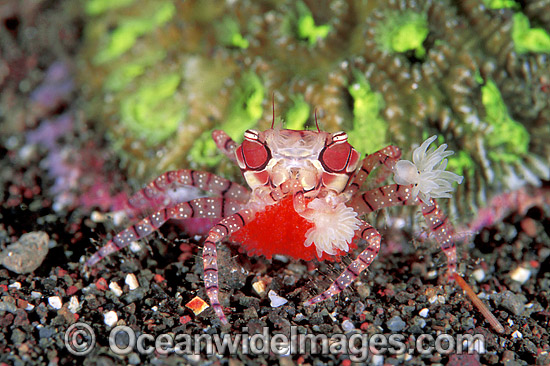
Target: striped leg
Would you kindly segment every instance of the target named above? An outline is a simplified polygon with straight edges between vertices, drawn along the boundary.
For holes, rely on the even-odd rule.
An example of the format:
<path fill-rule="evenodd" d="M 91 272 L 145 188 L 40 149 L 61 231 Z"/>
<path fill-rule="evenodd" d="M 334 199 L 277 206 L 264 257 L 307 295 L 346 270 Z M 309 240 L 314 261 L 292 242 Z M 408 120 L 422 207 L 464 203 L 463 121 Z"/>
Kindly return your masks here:
<path fill-rule="evenodd" d="M 412 186 L 407 186 L 395 184 L 391 184 L 368 191 L 355 196 L 351 200 L 348 205 L 353 208 L 356 213 L 360 216 L 387 207 L 419 204 L 420 200 L 416 197 L 411 197 L 411 192 Z"/>
<path fill-rule="evenodd" d="M 448 273 L 451 274 L 456 272 L 457 264 L 457 259 L 456 246 L 453 239 L 454 233 L 454 229 L 452 225 L 439 207 L 434 199 L 431 199 L 429 203 L 420 202 L 423 215 L 429 227 L 431 233 L 439 244 L 447 259 Z"/>
<path fill-rule="evenodd" d="M 227 156 L 233 162 L 237 163 L 235 152 L 238 145 L 223 131 L 219 130 L 214 130 L 212 133 L 212 137 L 216 144 L 219 150 Z"/>
<path fill-rule="evenodd" d="M 417 205 L 421 206 L 423 215 L 430 229 L 431 233 L 440 246 L 447 258 L 449 274 L 455 272 L 457 263 L 456 247 L 453 239 L 454 233 L 453 227 L 437 204 L 435 200 L 431 199 L 429 204 L 424 203 L 417 197 L 411 197 L 412 186 L 405 186 L 396 184 L 392 184 L 369 191 L 354 197 L 349 205 L 357 212 L 359 216 L 371 212 L 387 207 L 410 205 Z"/>
<path fill-rule="evenodd" d="M 210 173 L 198 171 L 182 169 L 183 170 L 172 171 L 164 173 L 128 199 L 127 205 L 130 211 L 135 215 L 143 209 L 159 209 L 162 207 L 166 207 L 195 198 L 199 192 L 189 192 L 189 189 L 182 195 L 178 195 L 177 188 L 195 188 L 211 194 L 243 203 L 247 201 L 249 197 L 249 191 L 244 187 L 238 184 Z"/>
<path fill-rule="evenodd" d="M 209 198 L 201 198 L 181 203 L 169 208 L 162 208 L 139 222 L 127 228 L 115 236 L 105 245 L 89 258 L 86 264 L 88 266 L 92 266 L 103 258 L 125 247 L 132 242 L 144 237 L 159 229 L 168 219 L 208 218 L 225 217 L 232 215 L 239 210 L 242 204 L 234 200 L 228 199 L 221 197 L 213 197 Z"/>
<path fill-rule="evenodd" d="M 390 145 L 372 154 L 366 156 L 363 160 L 362 165 L 358 171 L 353 181 L 348 188 L 351 195 L 352 195 L 359 191 L 362 185 L 369 175 L 377 166 L 385 166 L 385 172 L 381 178 L 385 179 L 392 171 L 395 164 L 401 157 L 401 151 L 397 146 Z"/>
<path fill-rule="evenodd" d="M 308 306 L 320 302 L 333 296 L 339 293 L 349 286 L 372 262 L 377 255 L 380 248 L 381 235 L 379 234 L 377 230 L 363 220 L 360 229 L 360 237 L 367 241 L 367 248 L 362 252 L 358 256 L 333 283 L 325 292 L 306 301 L 303 305 Z"/>
<path fill-rule="evenodd" d="M 234 214 L 224 219 L 211 229 L 205 242 L 203 252 L 204 280 L 207 295 L 216 314 L 219 318 L 222 324 L 227 324 L 228 322 L 221 305 L 219 301 L 218 270 L 216 244 L 233 233 L 240 229 L 254 219 L 255 213 L 253 210 L 245 209 Z"/>

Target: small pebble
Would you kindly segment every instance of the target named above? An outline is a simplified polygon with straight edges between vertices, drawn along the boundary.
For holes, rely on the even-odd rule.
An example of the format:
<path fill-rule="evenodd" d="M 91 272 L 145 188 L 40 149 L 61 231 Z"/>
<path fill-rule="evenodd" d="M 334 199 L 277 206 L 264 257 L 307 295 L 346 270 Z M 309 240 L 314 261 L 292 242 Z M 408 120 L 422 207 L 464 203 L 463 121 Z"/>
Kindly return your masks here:
<path fill-rule="evenodd" d="M 275 308 L 278 307 L 279 307 L 287 303 L 289 301 L 282 297 L 281 297 L 276 293 L 272 290 L 271 289 L 268 293 L 268 295 L 271 301 L 271 307 Z"/>
<path fill-rule="evenodd" d="M 354 323 L 347 319 L 342 322 L 342 328 L 346 333 L 354 330 L 355 328 Z"/>
<path fill-rule="evenodd" d="M 110 311 L 104 314 L 104 322 L 107 326 L 111 327 L 115 325 L 116 324 L 118 320 L 118 316 L 116 312 L 114 311 Z"/>
<path fill-rule="evenodd" d="M 420 310 L 419 315 L 424 318 L 427 318 L 429 311 L 429 309 L 427 308 L 422 308 L 424 309 Z"/>
<path fill-rule="evenodd" d="M 515 338 L 523 338 L 523 337 L 522 333 L 517 330 L 516 331 L 512 333 L 512 337 Z"/>
<path fill-rule="evenodd" d="M 252 285 L 254 289 L 260 296 L 264 294 L 266 289 L 266 284 L 261 279 L 260 281 L 254 282 Z"/>
<path fill-rule="evenodd" d="M 472 274 L 474 278 L 477 282 L 481 282 L 483 281 L 485 277 L 485 273 L 483 269 L 479 268 L 472 272 Z"/>
<path fill-rule="evenodd" d="M 69 301 L 68 310 L 72 313 L 74 314 L 77 313 L 80 308 L 79 300 L 78 300 L 77 296 L 72 296 Z"/>
<path fill-rule="evenodd" d="M 527 269 L 523 267 L 518 267 L 510 273 L 510 275 L 513 280 L 522 284 L 526 282 L 530 277 L 531 273 L 530 270 Z"/>
<path fill-rule="evenodd" d="M 21 287 L 21 283 L 19 282 L 15 282 L 11 284 L 7 287 L 11 288 L 20 289 Z"/>
<path fill-rule="evenodd" d="M 136 277 L 133 273 L 129 273 L 126 277 L 125 279 L 125 283 L 128 285 L 130 290 L 134 290 L 138 288 L 139 287 L 139 283 Z"/>
<path fill-rule="evenodd" d="M 394 332 L 398 332 L 403 330 L 406 326 L 406 323 L 398 316 L 393 316 L 387 323 L 388 329 Z"/>
<path fill-rule="evenodd" d="M 141 251 L 142 248 L 138 241 L 134 241 L 130 243 L 129 247 L 132 252 L 136 253 L 140 251 Z"/>
<path fill-rule="evenodd" d="M 438 273 L 437 272 L 436 270 L 431 270 L 433 271 L 429 271 L 426 276 L 427 276 L 428 279 L 434 279 L 436 278 Z"/>
<path fill-rule="evenodd" d="M 382 355 L 373 355 L 371 360 L 371 364 L 375 366 L 383 366 L 384 364 L 384 356 Z"/>
<path fill-rule="evenodd" d="M 43 262 L 49 250 L 49 237 L 45 232 L 38 231 L 23 234 L 18 241 L 7 246 L 0 254 L 0 264 L 13 272 L 20 274 L 30 273 L 37 269 Z"/>
<path fill-rule="evenodd" d="M 517 295 L 511 291 L 508 290 L 503 293 L 499 295 L 500 305 L 511 312 L 515 315 L 519 315 L 523 312 L 525 308 L 525 304 L 522 297 Z"/>
<path fill-rule="evenodd" d="M 188 308 L 192 310 L 195 315 L 202 313 L 205 309 L 209 307 L 209 305 L 201 298 L 197 296 L 194 298 L 185 305 Z"/>
<path fill-rule="evenodd" d="M 35 291 L 31 291 L 31 297 L 34 299 L 40 299 L 42 297 L 42 293 L 40 292 Z"/>
<path fill-rule="evenodd" d="M 141 360 L 138 354 L 134 352 L 133 352 L 129 354 L 128 359 L 128 363 L 132 365 L 136 365 L 140 364 Z"/>
<path fill-rule="evenodd" d="M 109 284 L 109 287 L 112 291 L 117 297 L 121 296 L 123 292 L 119 285 L 115 282 L 114 281 Z"/>
<path fill-rule="evenodd" d="M 62 305 L 62 299 L 58 296 L 53 296 L 48 298 L 48 302 L 51 307 L 57 310 L 61 309 Z"/>

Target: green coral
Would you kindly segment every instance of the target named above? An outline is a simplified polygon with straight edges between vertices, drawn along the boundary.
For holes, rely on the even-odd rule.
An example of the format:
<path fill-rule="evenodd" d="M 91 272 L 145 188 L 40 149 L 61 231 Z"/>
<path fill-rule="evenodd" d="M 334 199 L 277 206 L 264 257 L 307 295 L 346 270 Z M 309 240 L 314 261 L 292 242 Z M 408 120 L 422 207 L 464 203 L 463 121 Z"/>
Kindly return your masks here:
<path fill-rule="evenodd" d="M 141 86 L 136 93 L 130 96 L 123 101 L 121 105 L 121 122 L 127 126 L 131 132 L 140 138 L 145 140 L 148 145 L 154 145 L 164 140 L 173 134 L 184 117 L 183 107 L 176 102 L 173 98 L 181 81 L 181 77 L 176 74 L 168 74 L 162 76 L 157 80 Z"/>
<path fill-rule="evenodd" d="M 109 0 L 89 0 L 85 2 L 85 10 L 88 15 L 95 16 L 100 15 L 108 11 L 128 6 L 135 2 L 137 0 L 115 0 L 117 1 Z"/>
<path fill-rule="evenodd" d="M 226 45 L 243 49 L 249 48 L 249 41 L 245 38 L 242 35 L 239 28 L 239 24 L 233 19 L 226 17 L 217 28 L 218 36 L 220 42 Z"/>
<path fill-rule="evenodd" d="M 372 91 L 370 86 L 363 75 L 358 72 L 355 73 L 356 81 L 347 89 L 353 98 L 353 113 L 354 117 L 353 128 L 348 134 L 350 143 L 360 152 L 370 154 L 388 145 L 387 141 L 388 123 L 380 116 L 380 112 L 384 107 L 384 101 L 381 94 Z"/>
<path fill-rule="evenodd" d="M 545 53 L 550 53 L 550 36 L 548 32 L 541 28 L 531 28 L 529 20 L 523 13 L 514 13 L 514 24 L 512 33 L 512 37 L 514 41 L 515 47 L 518 53 L 536 52 Z"/>
<path fill-rule="evenodd" d="M 381 48 L 388 51 L 400 53 L 410 51 L 414 51 L 417 58 L 423 58 L 426 52 L 423 43 L 429 32 L 428 24 L 426 14 L 408 10 L 404 12 L 391 12 L 387 14 L 387 19 L 379 24 L 377 41 Z"/>
<path fill-rule="evenodd" d="M 519 4 L 514 0 L 483 0 L 483 2 L 488 8 L 493 9 L 519 9 Z"/>
<path fill-rule="evenodd" d="M 162 50 L 151 50 L 151 51 L 132 62 L 123 64 L 118 68 L 113 70 L 108 76 L 104 85 L 105 90 L 113 92 L 120 91 L 125 88 L 138 77 L 144 74 L 148 68 L 166 57 L 166 52 Z"/>
<path fill-rule="evenodd" d="M 298 36 L 302 39 L 307 39 L 310 45 L 314 45 L 320 39 L 324 39 L 328 34 L 331 30 L 331 26 L 326 24 L 322 25 L 316 25 L 312 14 L 308 7 L 303 2 L 299 2 L 296 4 L 299 16 L 297 23 L 297 30 Z"/>
<path fill-rule="evenodd" d="M 517 161 L 528 152 L 529 134 L 525 127 L 511 118 L 497 86 L 492 80 L 488 80 L 482 88 L 482 101 L 486 111 L 486 122 L 490 124 L 492 129 L 487 138 L 489 146 L 493 148 L 501 147 L 504 151 L 492 149 L 488 155 L 495 161 L 512 162 Z"/>
<path fill-rule="evenodd" d="M 473 159 L 470 154 L 463 150 L 455 152 L 455 154 L 447 158 L 448 160 L 447 170 L 455 173 L 462 176 L 467 176 L 471 178 L 473 176 L 476 165 Z"/>
<path fill-rule="evenodd" d="M 175 15 L 175 6 L 169 2 L 161 2 L 157 4 L 157 9 L 153 11 L 153 14 L 146 14 L 140 17 L 132 17 L 122 20 L 116 29 L 112 32 L 107 46 L 94 57 L 94 62 L 98 64 L 109 62 L 119 57 L 133 47 L 139 37 L 154 30 L 167 22 Z"/>

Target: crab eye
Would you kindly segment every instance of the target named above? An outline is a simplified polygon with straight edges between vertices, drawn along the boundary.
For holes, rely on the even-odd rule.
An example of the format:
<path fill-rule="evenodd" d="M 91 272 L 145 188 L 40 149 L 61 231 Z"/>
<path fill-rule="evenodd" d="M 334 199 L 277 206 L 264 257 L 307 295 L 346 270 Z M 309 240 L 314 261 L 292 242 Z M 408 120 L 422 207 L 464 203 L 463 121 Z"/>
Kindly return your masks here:
<path fill-rule="evenodd" d="M 320 162 L 326 171 L 332 173 L 349 173 L 355 171 L 359 158 L 359 154 L 349 143 L 345 142 L 343 143 L 334 143 L 328 146 L 322 151 L 319 157 Z"/>
<path fill-rule="evenodd" d="M 241 168 L 246 168 L 252 170 L 262 170 L 266 166 L 270 159 L 270 153 L 268 149 L 261 143 L 257 141 L 253 141 L 245 139 L 242 144 L 237 150 L 237 159 Z"/>
<path fill-rule="evenodd" d="M 259 133 L 257 130 L 249 129 L 245 131 L 244 136 L 245 140 L 252 141 L 258 141 L 259 137 Z"/>
<path fill-rule="evenodd" d="M 332 134 L 332 142 L 335 143 L 342 142 L 346 142 L 348 138 L 347 134 L 345 132 L 341 131 Z"/>

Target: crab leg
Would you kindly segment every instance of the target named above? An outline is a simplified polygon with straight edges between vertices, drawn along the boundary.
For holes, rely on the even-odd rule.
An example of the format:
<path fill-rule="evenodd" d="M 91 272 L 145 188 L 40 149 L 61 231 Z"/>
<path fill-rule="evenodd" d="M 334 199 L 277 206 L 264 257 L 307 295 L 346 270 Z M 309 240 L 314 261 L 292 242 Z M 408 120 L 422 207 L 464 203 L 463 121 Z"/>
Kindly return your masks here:
<path fill-rule="evenodd" d="M 248 199 L 249 195 L 248 189 L 238 184 L 210 173 L 192 170 L 183 169 L 164 173 L 128 199 L 127 206 L 135 214 L 142 209 L 147 208 L 156 208 L 167 207 L 183 201 L 188 201 L 185 197 L 177 197 L 169 190 L 185 187 L 193 187 L 214 195 L 245 203 Z"/>
<path fill-rule="evenodd" d="M 119 233 L 110 240 L 87 260 L 86 266 L 91 266 L 107 256 L 125 247 L 132 242 L 149 235 L 160 228 L 168 219 L 209 218 L 217 218 L 226 217 L 233 214 L 239 210 L 242 204 L 234 200 L 221 197 L 207 197 L 180 203 L 170 208 L 163 208 L 159 210 Z"/>
<path fill-rule="evenodd" d="M 223 131 L 219 130 L 214 130 L 212 133 L 212 137 L 216 144 L 219 150 L 226 155 L 229 159 L 235 163 L 237 163 L 236 154 L 235 156 L 235 151 L 238 145 Z"/>
<path fill-rule="evenodd" d="M 353 197 L 349 204 L 359 216 L 387 207 L 419 204 L 420 202 L 417 197 L 411 198 L 411 186 L 407 186 L 395 184 L 391 184 L 371 190 Z"/>
<path fill-rule="evenodd" d="M 433 198 L 429 203 L 420 202 L 423 216 L 428 224 L 429 228 L 435 239 L 439 244 L 447 259 L 448 273 L 452 274 L 456 272 L 457 262 L 456 246 L 454 240 L 453 241 L 454 230 L 447 217 L 439 207 Z"/>
<path fill-rule="evenodd" d="M 349 286 L 372 262 L 377 255 L 380 248 L 381 234 L 369 224 L 363 221 L 362 222 L 360 228 L 360 237 L 368 242 L 367 248 L 359 254 L 357 258 L 346 268 L 325 292 L 310 299 L 304 303 L 305 306 L 309 306 L 327 299 L 339 293 Z"/>
<path fill-rule="evenodd" d="M 204 243 L 203 255 L 204 277 L 206 292 L 212 306 L 216 314 L 219 318 L 222 324 L 227 324 L 228 322 L 221 305 L 219 301 L 218 270 L 216 244 L 233 233 L 237 231 L 254 219 L 255 211 L 249 209 L 245 209 L 234 214 L 224 219 L 211 229 Z"/>
<path fill-rule="evenodd" d="M 410 205 L 420 205 L 425 219 L 429 226 L 431 232 L 446 256 L 448 261 L 448 269 L 449 273 L 455 272 L 457 260 L 456 253 L 456 247 L 453 238 L 454 230 L 447 218 L 437 204 L 435 200 L 431 199 L 428 205 L 416 197 L 412 198 L 411 194 L 412 186 L 408 186 L 393 184 L 368 191 L 353 198 L 350 204 L 358 214 L 359 216 L 371 212 L 387 207 Z"/>
<path fill-rule="evenodd" d="M 386 171 L 381 178 L 383 180 L 391 173 L 394 166 L 401 156 L 401 152 L 398 147 L 390 145 L 374 153 L 367 156 L 363 159 L 362 165 L 358 171 L 353 181 L 348 188 L 349 193 L 352 195 L 356 193 L 372 171 L 379 166 L 384 166 Z"/>

